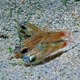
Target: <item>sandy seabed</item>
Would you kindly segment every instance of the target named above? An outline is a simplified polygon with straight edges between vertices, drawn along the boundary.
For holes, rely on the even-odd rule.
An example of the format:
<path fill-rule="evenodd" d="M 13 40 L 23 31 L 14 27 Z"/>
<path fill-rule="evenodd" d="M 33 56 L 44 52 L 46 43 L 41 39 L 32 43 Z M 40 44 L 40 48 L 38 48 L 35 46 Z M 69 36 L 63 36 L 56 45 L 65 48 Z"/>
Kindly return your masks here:
<path fill-rule="evenodd" d="M 59 30 L 65 30 L 76 31 L 80 31 L 80 1 L 78 2 L 74 2 L 74 0 L 67 1 L 65 5 L 65 2 L 62 0 L 0 0 L 0 35 L 5 35 L 4 37 L 0 37 L 0 80 L 80 80 L 80 45 L 78 45 L 73 49 L 65 53 L 60 57 L 56 58 L 55 60 L 51 60 L 51 61 L 42 65 L 40 65 L 33 67 L 25 67 L 21 62 L 21 60 L 15 60 L 17 59 L 9 60 L 8 61 L 8 57 L 14 54 L 13 50 L 14 50 L 16 44 L 20 42 L 19 41 L 18 33 L 15 26 L 16 26 L 16 22 L 15 24 L 14 19 L 16 19 L 21 23 L 25 21 L 27 22 L 27 21 L 35 24 L 40 26 L 42 28 L 46 25 L 48 25 L 52 31 Z M 66 49 L 80 42 L 80 32 L 76 33 L 75 33 L 71 36 L 73 36 L 73 43 L 69 46 Z M 8 50 L 13 49 L 10 51 Z M 5 37 L 6 36 L 8 37 Z"/>

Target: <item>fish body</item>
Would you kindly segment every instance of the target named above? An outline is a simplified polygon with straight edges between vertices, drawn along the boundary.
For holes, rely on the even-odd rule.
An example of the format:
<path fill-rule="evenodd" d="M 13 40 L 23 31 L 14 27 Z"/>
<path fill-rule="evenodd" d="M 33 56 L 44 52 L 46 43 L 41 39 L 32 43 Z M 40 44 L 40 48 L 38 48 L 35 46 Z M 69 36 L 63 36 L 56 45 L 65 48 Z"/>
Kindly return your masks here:
<path fill-rule="evenodd" d="M 52 32 L 48 31 L 50 32 L 43 31 L 38 27 L 33 24 L 29 23 L 28 25 L 27 23 L 27 27 L 23 28 L 22 27 L 23 35 L 30 35 L 30 37 L 25 37 L 23 41 L 21 43 L 23 47 L 22 48 L 19 53 L 19 54 L 18 58 L 19 56 L 21 58 L 20 54 L 21 54 L 24 61 L 26 65 L 35 65 L 40 63 L 41 62 L 52 53 L 67 46 L 68 42 L 69 41 L 64 40 L 65 37 L 66 39 L 69 35 L 70 34 L 65 31 L 56 31 L 54 32 L 50 31 Z M 27 29 L 30 28 L 30 30 Z M 18 54 L 14 54 L 17 55 L 18 55 Z M 29 34 L 30 33 L 32 34 Z"/>

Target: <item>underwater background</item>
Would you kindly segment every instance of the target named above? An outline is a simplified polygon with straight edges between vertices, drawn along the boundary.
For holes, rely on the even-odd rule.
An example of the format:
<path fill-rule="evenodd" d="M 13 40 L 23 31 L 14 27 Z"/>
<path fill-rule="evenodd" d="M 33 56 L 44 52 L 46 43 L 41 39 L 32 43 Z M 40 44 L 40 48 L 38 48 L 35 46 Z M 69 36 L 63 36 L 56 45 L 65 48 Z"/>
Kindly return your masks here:
<path fill-rule="evenodd" d="M 18 44 L 20 40 L 18 36 L 18 33 L 16 28 L 16 24 L 14 20 L 17 19 L 19 22 L 20 23 L 30 22 L 40 26 L 40 28 L 42 28 L 46 25 L 49 26 L 50 30 L 52 31 L 59 30 L 63 30 L 67 31 L 68 30 L 72 32 L 73 31 L 77 32 L 73 34 L 72 35 L 73 39 L 71 44 L 64 49 L 68 49 L 74 45 L 80 43 L 80 6 L 80 1 L 78 0 L 0 0 L 0 80 L 80 80 L 80 45 L 78 45 L 74 48 L 65 53 L 61 56 L 47 63 L 40 65 L 34 66 L 36 67 L 31 66 L 29 67 L 25 67 L 22 60 L 18 59 L 9 60 L 9 57 L 14 54 L 14 49 L 16 44 Z"/>

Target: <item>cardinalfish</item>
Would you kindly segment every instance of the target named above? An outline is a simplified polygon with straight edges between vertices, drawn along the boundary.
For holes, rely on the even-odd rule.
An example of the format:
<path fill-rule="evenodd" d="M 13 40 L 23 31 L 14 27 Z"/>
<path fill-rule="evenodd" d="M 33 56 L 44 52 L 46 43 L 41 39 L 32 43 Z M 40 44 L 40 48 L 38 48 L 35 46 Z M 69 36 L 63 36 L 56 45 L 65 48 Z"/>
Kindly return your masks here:
<path fill-rule="evenodd" d="M 44 31 L 42 30 L 34 24 L 29 23 L 25 24 L 26 25 L 22 24 L 18 25 L 20 26 L 19 28 L 21 29 L 18 29 L 19 33 L 19 35 L 20 39 L 21 39 L 20 33 L 22 36 L 23 34 L 23 40 L 21 40 L 20 45 L 18 45 L 16 46 L 14 51 L 15 53 L 14 57 L 16 58 L 20 58 L 23 59 L 25 65 L 36 65 L 42 62 L 44 62 L 44 60 L 48 58 L 48 56 L 55 52 L 56 51 L 63 48 L 67 46 L 68 42 L 69 41 L 65 40 L 65 38 L 69 38 L 70 33 L 66 31 L 53 31 L 55 32 L 49 31 Z M 56 57 L 58 56 L 56 55 L 55 55 Z M 61 53 L 58 55 L 59 56 Z"/>

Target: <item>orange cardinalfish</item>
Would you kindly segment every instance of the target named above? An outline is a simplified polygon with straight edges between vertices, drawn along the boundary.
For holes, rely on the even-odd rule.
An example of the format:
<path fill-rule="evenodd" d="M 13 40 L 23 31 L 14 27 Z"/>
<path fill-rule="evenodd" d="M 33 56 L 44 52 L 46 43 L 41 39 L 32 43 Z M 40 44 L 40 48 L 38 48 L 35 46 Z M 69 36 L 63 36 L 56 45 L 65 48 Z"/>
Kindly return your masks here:
<path fill-rule="evenodd" d="M 21 29 L 24 35 L 30 35 L 30 37 L 25 37 L 25 39 L 21 42 L 23 47 L 21 49 L 19 52 L 20 53 L 16 52 L 17 54 L 14 54 L 19 58 L 20 57 L 21 59 L 22 57 L 26 65 L 32 65 L 33 64 L 34 65 L 40 63 L 42 61 L 52 53 L 67 46 L 68 42 L 69 41 L 64 40 L 64 38 L 69 37 L 70 33 L 69 35 L 69 32 L 64 31 L 60 31 L 50 32 L 43 31 L 38 27 L 33 24 L 29 23 L 28 22 L 27 27 L 23 26 L 22 25 Z"/>

